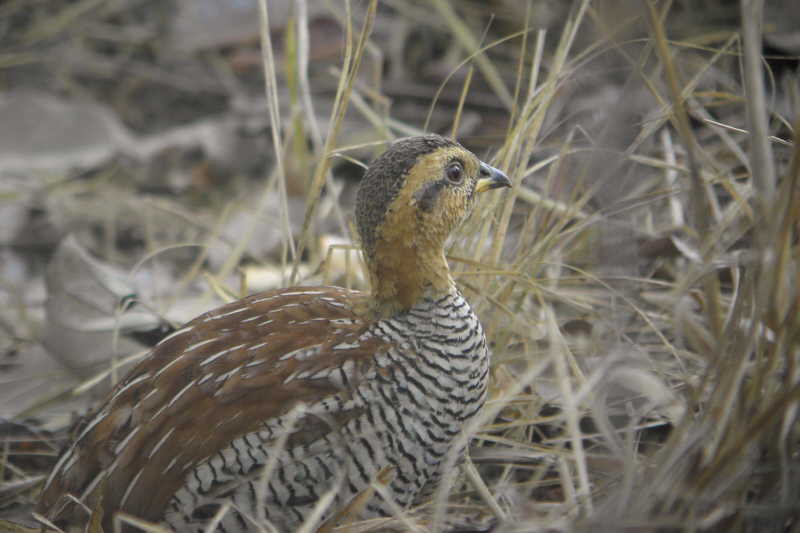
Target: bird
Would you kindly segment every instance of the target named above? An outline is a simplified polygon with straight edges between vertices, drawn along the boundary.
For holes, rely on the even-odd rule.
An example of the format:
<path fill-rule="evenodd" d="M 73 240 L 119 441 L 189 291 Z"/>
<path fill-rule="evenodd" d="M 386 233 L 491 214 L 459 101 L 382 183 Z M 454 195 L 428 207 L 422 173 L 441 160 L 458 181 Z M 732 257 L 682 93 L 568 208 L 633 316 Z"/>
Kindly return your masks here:
<path fill-rule="evenodd" d="M 263 531 L 264 520 L 280 531 L 292 531 L 301 525 L 327 493 L 333 496 L 320 519 L 329 520 L 361 498 L 358 518 L 385 516 L 420 503 L 439 484 L 449 455 L 466 453 L 457 437 L 478 414 L 487 396 L 491 355 L 481 323 L 453 280 L 444 251 L 449 236 L 474 209 L 480 192 L 512 186 L 505 173 L 485 163 L 453 139 L 432 134 L 396 140 L 367 167 L 356 194 L 355 219 L 370 286 L 368 293 L 332 286 L 299 286 L 256 293 L 202 314 L 162 339 L 113 389 L 103 403 L 80 423 L 46 480 L 36 510 L 51 523 L 66 529 L 101 523 L 104 531 L 116 531 L 114 517 L 121 512 L 180 531 L 204 531 L 212 519 L 217 532 Z M 375 481 L 384 483 L 385 491 L 369 492 Z"/>

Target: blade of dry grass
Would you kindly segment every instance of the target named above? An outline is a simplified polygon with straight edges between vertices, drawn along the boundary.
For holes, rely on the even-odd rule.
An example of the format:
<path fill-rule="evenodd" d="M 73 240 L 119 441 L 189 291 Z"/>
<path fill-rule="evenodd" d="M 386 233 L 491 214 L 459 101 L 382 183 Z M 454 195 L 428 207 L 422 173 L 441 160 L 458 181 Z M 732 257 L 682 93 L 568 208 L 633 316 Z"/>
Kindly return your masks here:
<path fill-rule="evenodd" d="M 744 64 L 743 71 L 745 86 L 745 97 L 748 127 L 751 133 L 750 149 L 751 159 L 751 172 L 755 188 L 758 193 L 756 201 L 762 214 L 766 206 L 771 206 L 775 188 L 775 168 L 769 144 L 766 98 L 763 79 L 762 40 L 763 12 L 764 0 L 741 0 L 742 46 Z"/>
<path fill-rule="evenodd" d="M 290 283 L 294 283 L 297 277 L 300 258 L 310 236 L 309 232 L 319 200 L 320 195 L 330 163 L 330 157 L 334 150 L 353 87 L 373 25 L 377 8 L 377 0 L 371 0 L 367 9 L 361 33 L 354 48 L 352 41 L 352 29 L 350 19 L 350 3 L 346 1 L 347 11 L 347 31 L 345 55 L 342 69 L 343 75 L 339 77 L 339 81 L 328 130 L 328 135 L 320 158 L 316 167 L 309 191 L 307 195 L 307 205 L 298 248 L 298 252 L 295 256 Z"/>
<path fill-rule="evenodd" d="M 689 124 L 688 114 L 685 107 L 677 71 L 672 60 L 663 26 L 662 17 L 657 11 L 653 0 L 648 0 L 648 18 L 659 57 L 663 65 L 673 103 L 673 109 L 676 126 L 687 154 L 687 160 L 691 185 L 690 200 L 692 222 L 699 237 L 708 236 L 711 223 L 709 216 L 711 203 L 708 197 L 708 190 L 700 175 L 696 154 L 696 141 Z M 708 311 L 709 324 L 714 337 L 719 339 L 722 333 L 723 325 L 722 311 L 719 304 L 720 290 L 716 276 L 706 276 L 702 283 Z M 706 255 L 703 260 L 708 262 L 711 258 Z"/>
<path fill-rule="evenodd" d="M 471 56 L 481 72 L 485 77 L 497 96 L 506 108 L 510 110 L 512 106 L 512 98 L 501 76 L 494 65 L 484 54 L 477 40 L 470 29 L 457 14 L 451 3 L 445 0 L 433 0 L 431 3 L 451 30 L 453 34 L 462 46 Z"/>
<path fill-rule="evenodd" d="M 266 97 L 271 127 L 271 136 L 275 159 L 275 169 L 281 207 L 282 234 L 284 239 L 284 251 L 282 255 L 283 267 L 285 267 L 285 259 L 288 252 L 292 260 L 299 261 L 299 254 L 295 248 L 290 226 L 285 170 L 283 158 L 284 149 L 281 135 L 283 126 L 281 121 L 275 61 L 270 35 L 269 12 L 266 0 L 259 0 L 258 4 L 259 10 L 260 32 L 265 90 Z M 238 261 L 238 254 L 232 254 L 222 270 L 223 273 L 230 271 Z M 265 206 L 269 188 L 269 182 L 262 196 L 258 213 Z"/>
<path fill-rule="evenodd" d="M 458 132 L 464 105 L 471 83 L 474 71 L 474 69 L 471 65 L 467 72 L 457 106 L 454 118 L 450 136 L 454 139 L 458 138 Z"/>
<path fill-rule="evenodd" d="M 584 0 L 579 5 L 574 15 L 567 21 L 541 93 L 528 94 L 516 125 L 509 133 L 501 154 L 501 168 L 518 170 L 521 165 L 529 161 L 545 118 L 545 111 L 556 94 L 559 78 L 563 76 L 569 54 L 576 37 L 578 29 L 583 21 L 589 2 Z M 502 245 L 505 240 L 517 194 L 515 186 L 505 197 L 490 255 L 490 261 L 495 263 L 499 261 Z M 510 175 L 513 183 L 520 184 L 519 173 L 511 171 Z M 532 78 L 539 74 L 531 73 Z M 538 66 L 537 62 L 532 66 Z"/>

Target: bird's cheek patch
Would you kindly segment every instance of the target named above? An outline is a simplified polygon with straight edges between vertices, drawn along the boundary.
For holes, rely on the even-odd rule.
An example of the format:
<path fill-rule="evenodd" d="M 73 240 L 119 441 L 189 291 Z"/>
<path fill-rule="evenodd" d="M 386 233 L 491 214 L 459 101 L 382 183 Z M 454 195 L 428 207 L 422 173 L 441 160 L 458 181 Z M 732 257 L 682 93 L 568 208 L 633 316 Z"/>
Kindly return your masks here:
<path fill-rule="evenodd" d="M 415 204 L 421 212 L 429 213 L 433 209 L 441 192 L 445 185 L 440 181 L 434 181 L 426 184 L 414 193 L 413 198 Z"/>

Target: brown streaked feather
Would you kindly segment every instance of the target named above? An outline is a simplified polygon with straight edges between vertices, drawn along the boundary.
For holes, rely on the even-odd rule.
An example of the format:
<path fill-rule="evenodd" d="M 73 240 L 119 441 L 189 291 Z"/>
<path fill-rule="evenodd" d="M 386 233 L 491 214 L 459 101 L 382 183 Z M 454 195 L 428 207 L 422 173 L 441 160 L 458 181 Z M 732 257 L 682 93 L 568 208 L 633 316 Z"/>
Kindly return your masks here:
<path fill-rule="evenodd" d="M 85 433 L 67 453 L 77 454 L 69 468 L 45 487 L 40 504 L 41 509 L 52 509 L 59 495 L 70 493 L 91 507 L 101 498 L 106 520 L 118 509 L 149 520 L 160 520 L 172 495 L 184 483 L 185 472 L 235 439 L 263 427 L 264 421 L 283 415 L 300 403 L 311 403 L 342 391 L 338 384 L 314 374 L 354 361 L 356 369 L 385 348 L 384 341 L 371 337 L 356 342 L 369 324 L 353 309 L 360 293 L 333 287 L 306 287 L 257 294 L 202 315 L 166 339 L 115 388 L 104 408 L 89 420 Z M 302 420 L 316 426 L 304 438 L 324 435 L 324 421 Z M 84 495 L 98 475 L 103 479 Z M 149 490 L 130 490 L 138 485 Z M 143 468 L 130 468 L 139 463 Z"/>

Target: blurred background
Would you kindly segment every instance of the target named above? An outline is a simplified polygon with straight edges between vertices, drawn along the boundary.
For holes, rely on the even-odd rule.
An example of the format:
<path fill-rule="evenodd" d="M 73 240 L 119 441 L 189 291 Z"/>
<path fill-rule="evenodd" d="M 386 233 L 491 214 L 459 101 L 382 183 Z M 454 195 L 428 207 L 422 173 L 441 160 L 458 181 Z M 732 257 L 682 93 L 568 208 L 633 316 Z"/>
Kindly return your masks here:
<path fill-rule="evenodd" d="M 800 443 L 796 419 L 798 392 L 797 184 L 793 121 L 797 119 L 800 4 L 795 0 L 767 0 L 751 46 L 763 53 L 749 79 L 760 78 L 761 91 L 748 87 L 744 31 L 748 2 L 725 0 L 634 1 L 481 0 L 267 1 L 265 14 L 254 0 L 4 0 L 0 5 L 0 309 L 0 518 L 26 516 L 43 477 L 74 424 L 146 350 L 177 325 L 225 301 L 249 292 L 299 283 L 330 283 L 365 288 L 352 225 L 353 194 L 365 166 L 391 139 L 428 132 L 450 135 L 512 176 L 514 191 L 486 201 L 484 213 L 464 226 L 449 252 L 460 283 L 483 319 L 494 347 L 493 408 L 471 454 L 489 495 L 463 482 L 456 492 L 490 523 L 509 531 L 648 528 L 799 531 Z M 761 152 L 750 141 L 753 109 L 766 119 Z M 760 262 L 768 248 L 779 258 L 767 265 Z"/>

